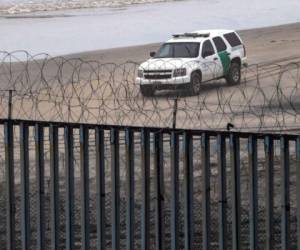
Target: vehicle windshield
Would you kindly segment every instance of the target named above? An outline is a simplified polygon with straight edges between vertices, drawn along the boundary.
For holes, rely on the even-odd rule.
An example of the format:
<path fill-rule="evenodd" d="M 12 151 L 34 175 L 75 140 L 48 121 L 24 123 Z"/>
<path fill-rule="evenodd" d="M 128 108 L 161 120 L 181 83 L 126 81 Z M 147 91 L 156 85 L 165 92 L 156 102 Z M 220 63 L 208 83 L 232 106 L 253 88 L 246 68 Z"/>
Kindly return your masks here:
<path fill-rule="evenodd" d="M 183 42 L 179 43 L 166 43 L 162 45 L 158 51 L 155 56 L 155 58 L 193 58 L 198 57 L 199 53 L 199 51 L 200 43 L 192 42 L 184 43 L 186 42 Z"/>

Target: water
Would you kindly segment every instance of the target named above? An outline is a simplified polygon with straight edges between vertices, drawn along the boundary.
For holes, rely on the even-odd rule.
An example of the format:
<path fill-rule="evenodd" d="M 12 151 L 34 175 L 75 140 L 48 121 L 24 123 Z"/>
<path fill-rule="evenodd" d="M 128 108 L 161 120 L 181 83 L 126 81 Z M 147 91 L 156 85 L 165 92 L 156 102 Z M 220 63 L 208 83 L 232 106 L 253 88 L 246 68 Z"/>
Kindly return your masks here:
<path fill-rule="evenodd" d="M 0 0 L 0 13 L 5 14 L 13 14 L 32 13 L 40 11 L 51 11 L 73 9 L 90 8 L 109 7 L 124 6 L 136 4 L 150 3 L 166 1 L 168 0 L 29 0 L 31 1 L 25 0 Z"/>
<path fill-rule="evenodd" d="M 300 0 L 294 0 L 283 1 L 279 0 L 252 0 L 250 4 L 242 5 L 240 0 L 188 0 L 146 4 L 124 5 L 115 8 L 110 7 L 74 9 L 67 8 L 63 10 L 36 12 L 0 16 L 0 30 L 1 34 L 0 45 L 0 50 L 10 51 L 19 50 L 26 50 L 33 54 L 44 52 L 53 55 L 61 55 L 108 48 L 127 46 L 163 41 L 169 38 L 172 33 L 191 31 L 197 29 L 221 28 L 242 29 L 275 25 L 298 22 L 299 18 Z M 9 1 L 7 0 L 0 0 L 0 5 Z M 64 0 L 56 2 L 63 3 Z M 17 0 L 21 2 L 26 0 Z M 96 2 L 101 0 L 93 0 Z"/>

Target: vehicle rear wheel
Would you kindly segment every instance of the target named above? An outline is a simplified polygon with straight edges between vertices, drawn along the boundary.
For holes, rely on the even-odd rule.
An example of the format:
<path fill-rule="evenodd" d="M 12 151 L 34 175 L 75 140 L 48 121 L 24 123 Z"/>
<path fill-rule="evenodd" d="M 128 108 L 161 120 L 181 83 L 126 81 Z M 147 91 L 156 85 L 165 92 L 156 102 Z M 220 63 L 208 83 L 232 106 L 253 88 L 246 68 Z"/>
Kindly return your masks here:
<path fill-rule="evenodd" d="M 193 94 L 199 94 L 200 92 L 202 79 L 201 74 L 197 72 L 193 72 L 191 75 L 190 88 L 190 92 Z"/>
<path fill-rule="evenodd" d="M 153 87 L 154 86 L 148 85 L 140 85 L 140 89 L 143 96 L 148 97 L 153 96 L 155 91 Z"/>
<path fill-rule="evenodd" d="M 241 77 L 241 67 L 238 63 L 234 62 L 232 62 L 230 67 L 228 73 L 225 78 L 228 84 L 231 85 L 235 85 L 240 83 Z"/>

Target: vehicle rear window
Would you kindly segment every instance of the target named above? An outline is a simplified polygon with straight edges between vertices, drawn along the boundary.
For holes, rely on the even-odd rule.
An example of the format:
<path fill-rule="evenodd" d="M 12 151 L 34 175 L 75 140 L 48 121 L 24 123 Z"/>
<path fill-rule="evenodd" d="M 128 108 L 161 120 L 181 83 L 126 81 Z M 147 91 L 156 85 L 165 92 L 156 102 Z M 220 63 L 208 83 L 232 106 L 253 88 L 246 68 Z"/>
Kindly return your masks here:
<path fill-rule="evenodd" d="M 234 47 L 242 44 L 238 36 L 233 32 L 225 34 L 224 35 L 225 38 L 231 46 Z"/>
<path fill-rule="evenodd" d="M 225 43 L 221 37 L 215 37 L 214 36 L 213 41 L 216 47 L 218 52 L 219 52 L 223 51 L 227 49 L 227 47 Z"/>
<path fill-rule="evenodd" d="M 179 43 L 167 43 L 163 44 L 157 53 L 156 52 L 155 58 L 193 58 L 198 57 L 199 53 L 199 49 L 200 43 L 190 42 L 183 42 Z"/>

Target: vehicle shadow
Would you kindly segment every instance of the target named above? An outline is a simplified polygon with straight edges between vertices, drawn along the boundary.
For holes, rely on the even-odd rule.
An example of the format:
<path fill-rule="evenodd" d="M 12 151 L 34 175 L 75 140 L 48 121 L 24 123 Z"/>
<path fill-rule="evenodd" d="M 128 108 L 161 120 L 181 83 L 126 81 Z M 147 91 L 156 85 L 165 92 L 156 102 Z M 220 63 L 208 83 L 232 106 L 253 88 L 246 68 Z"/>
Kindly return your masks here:
<path fill-rule="evenodd" d="M 160 98 L 178 98 L 192 97 L 201 95 L 206 94 L 212 91 L 214 91 L 220 88 L 228 88 L 233 87 L 232 85 L 228 85 L 225 81 L 220 80 L 216 82 L 214 81 L 212 81 L 203 83 L 201 86 L 200 92 L 197 94 L 193 93 L 190 90 L 186 89 L 163 90 L 157 90 L 153 96 L 153 97 Z"/>

